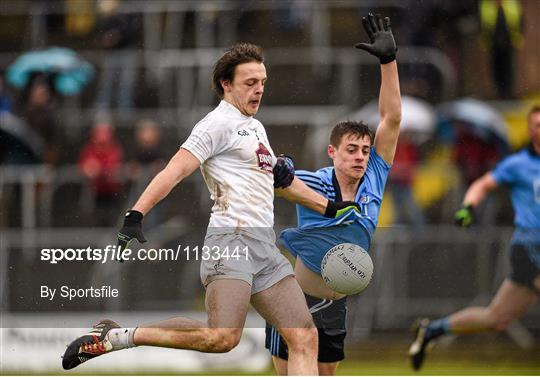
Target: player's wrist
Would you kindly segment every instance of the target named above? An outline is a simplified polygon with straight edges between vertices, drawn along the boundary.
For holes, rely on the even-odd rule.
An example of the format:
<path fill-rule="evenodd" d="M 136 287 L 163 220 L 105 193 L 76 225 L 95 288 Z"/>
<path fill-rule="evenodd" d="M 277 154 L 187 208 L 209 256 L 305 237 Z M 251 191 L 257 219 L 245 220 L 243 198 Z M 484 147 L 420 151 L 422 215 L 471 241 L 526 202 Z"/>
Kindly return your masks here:
<path fill-rule="evenodd" d="M 465 202 L 462 204 L 462 208 L 472 212 L 474 211 L 474 207 L 473 204 Z"/>
<path fill-rule="evenodd" d="M 142 212 L 135 210 L 127 210 L 124 219 L 124 225 L 141 224 L 142 224 L 142 220 L 144 216 Z"/>
<path fill-rule="evenodd" d="M 336 204 L 332 201 L 328 200 L 327 203 L 325 211 L 323 215 L 326 217 L 330 218 L 334 218 L 336 215 L 338 210 Z"/>
<path fill-rule="evenodd" d="M 382 65 L 390 63 L 396 59 L 396 55 L 395 53 L 387 56 L 380 57 L 380 64 Z"/>

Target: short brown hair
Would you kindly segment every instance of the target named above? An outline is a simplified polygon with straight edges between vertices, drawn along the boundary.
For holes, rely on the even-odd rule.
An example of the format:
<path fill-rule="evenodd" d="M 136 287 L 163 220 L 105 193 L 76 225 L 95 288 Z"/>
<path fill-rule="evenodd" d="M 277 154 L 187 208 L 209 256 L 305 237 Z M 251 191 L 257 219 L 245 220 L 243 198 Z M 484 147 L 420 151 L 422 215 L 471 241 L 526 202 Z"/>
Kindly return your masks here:
<path fill-rule="evenodd" d="M 372 145 L 374 141 L 374 134 L 367 124 L 362 122 L 350 121 L 346 121 L 337 124 L 333 129 L 330 136 L 330 144 L 337 148 L 341 142 L 343 136 L 350 133 L 360 138 L 367 136 L 370 138 L 370 144 Z"/>
<path fill-rule="evenodd" d="M 233 81 L 234 77 L 234 73 L 236 66 L 241 64 L 255 61 L 261 63 L 264 61 L 262 53 L 262 48 L 256 45 L 248 43 L 237 43 L 227 50 L 217 62 L 214 67 L 212 81 L 212 87 L 220 99 L 224 97 L 224 91 L 220 81 Z"/>

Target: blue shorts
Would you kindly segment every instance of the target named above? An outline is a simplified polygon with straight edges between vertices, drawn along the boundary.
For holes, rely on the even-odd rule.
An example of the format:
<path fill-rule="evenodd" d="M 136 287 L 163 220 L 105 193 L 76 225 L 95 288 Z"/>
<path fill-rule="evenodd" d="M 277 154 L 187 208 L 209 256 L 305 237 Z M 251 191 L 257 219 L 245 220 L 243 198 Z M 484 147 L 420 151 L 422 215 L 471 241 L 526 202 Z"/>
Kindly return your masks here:
<path fill-rule="evenodd" d="M 307 229 L 291 228 L 283 230 L 280 235 L 280 241 L 285 248 L 290 251 L 294 257 L 300 257 L 303 263 L 311 270 L 320 275 L 321 273 L 321 263 L 324 256 L 328 250 L 337 245 L 343 243 L 352 243 L 360 246 L 368 251 L 371 243 L 371 237 L 366 229 L 358 224 L 350 224 L 338 226 L 322 228 L 311 228 Z"/>
<path fill-rule="evenodd" d="M 511 280 L 528 288 L 540 295 L 540 291 L 534 286 L 533 282 L 536 277 L 540 275 L 540 244 L 531 244 L 527 245 L 515 244 L 511 248 L 511 253 L 510 257 L 511 265 L 511 272 L 509 277 Z"/>
<path fill-rule="evenodd" d="M 318 331 L 318 362 L 331 363 L 343 360 L 345 356 L 344 351 L 344 345 L 346 334 L 346 320 L 347 306 L 346 297 L 335 301 L 313 297 L 304 293 L 311 314 Z M 266 335 L 265 346 L 273 356 L 288 360 L 288 348 L 286 343 L 277 330 L 267 323 L 266 326 Z"/>

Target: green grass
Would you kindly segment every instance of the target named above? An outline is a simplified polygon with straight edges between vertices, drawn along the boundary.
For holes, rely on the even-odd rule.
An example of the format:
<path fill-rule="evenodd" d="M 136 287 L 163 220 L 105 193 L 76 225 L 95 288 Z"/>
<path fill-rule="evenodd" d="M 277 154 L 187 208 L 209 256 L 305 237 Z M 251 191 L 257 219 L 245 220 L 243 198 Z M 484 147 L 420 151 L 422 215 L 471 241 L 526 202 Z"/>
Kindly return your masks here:
<path fill-rule="evenodd" d="M 483 342 L 472 341 L 456 342 L 446 347 L 440 347 L 429 352 L 424 366 L 420 372 L 414 372 L 411 368 L 406 352 L 409 343 L 395 338 L 392 342 L 384 341 L 369 341 L 364 344 L 353 347 L 347 347 L 347 359 L 343 361 L 338 369 L 338 375 L 540 375 L 540 346 L 536 345 L 535 349 L 524 351 L 511 342 L 501 342 L 499 338 L 492 342 L 490 337 Z M 155 370 L 150 374 L 158 375 L 275 375 L 273 368 L 269 364 L 266 369 L 259 373 L 245 372 L 238 370 L 209 370 L 204 373 L 197 371 L 174 373 Z M 29 375 L 36 374 L 23 371 L 10 372 L 2 370 L 0 375 Z M 145 375 L 134 371 L 129 371 L 125 375 Z M 65 375 L 84 375 L 75 371 L 71 372 L 66 372 Z"/>
<path fill-rule="evenodd" d="M 540 372 L 540 362 L 532 362 L 525 364 L 521 362 L 510 362 L 506 360 L 495 361 L 454 360 L 456 361 L 447 360 L 427 361 L 425 365 L 420 372 L 414 372 L 409 366 L 408 361 L 388 360 L 384 362 L 378 361 L 362 361 L 360 362 L 348 361 L 342 364 L 338 370 L 338 375 L 538 375 Z"/>
<path fill-rule="evenodd" d="M 382 361 L 361 361 L 349 360 L 342 363 L 338 369 L 338 375 L 448 375 L 536 375 L 540 374 L 540 362 L 523 363 L 519 362 L 509 362 L 505 360 L 487 363 L 480 361 L 440 361 L 429 363 L 418 373 L 412 371 L 407 362 L 392 360 Z M 152 372 L 153 375 L 195 375 L 199 376 L 208 375 L 236 375 L 240 376 L 247 375 L 276 375 L 271 367 L 260 373 L 244 372 L 237 370 L 214 370 L 204 373 L 198 372 L 174 373 Z M 19 371 L 14 375 L 30 375 L 32 374 Z M 128 375 L 138 375 L 137 372 L 125 373 Z M 3 371 L 2 374 L 7 375 L 12 374 Z M 79 375 L 75 373 L 69 373 L 69 375 Z"/>
<path fill-rule="evenodd" d="M 413 372 L 409 365 L 408 360 L 389 359 L 385 360 L 348 359 L 343 362 L 338 369 L 338 375 L 540 375 L 540 361 L 530 360 L 526 361 L 506 359 L 492 360 L 479 359 L 475 360 L 453 360 L 446 358 L 435 358 L 427 361 L 423 369 L 419 372 Z M 237 370 L 213 370 L 205 373 L 197 372 L 174 373 L 158 371 L 152 372 L 153 375 L 241 375 L 276 375 L 270 366 L 261 373 L 244 372 Z M 3 370 L 1 375 L 33 375 L 22 371 L 12 373 Z M 134 371 L 125 374 L 132 375 L 140 375 Z M 66 375 L 82 375 L 77 373 L 66 373 Z"/>
<path fill-rule="evenodd" d="M 506 360 L 502 360 L 494 362 L 472 361 L 463 360 L 455 361 L 447 360 L 431 362 L 427 362 L 424 368 L 419 372 L 414 372 L 409 366 L 408 361 L 394 360 L 379 361 L 361 360 L 347 360 L 342 363 L 338 369 L 338 375 L 352 375 L 356 376 L 361 375 L 540 375 L 540 362 L 532 362 L 524 364 L 523 362 L 513 362 Z M 213 371 L 211 375 L 276 375 L 271 367 L 259 374 L 245 373 L 233 370 Z M 193 375 L 205 375 L 200 373 L 196 373 Z"/>

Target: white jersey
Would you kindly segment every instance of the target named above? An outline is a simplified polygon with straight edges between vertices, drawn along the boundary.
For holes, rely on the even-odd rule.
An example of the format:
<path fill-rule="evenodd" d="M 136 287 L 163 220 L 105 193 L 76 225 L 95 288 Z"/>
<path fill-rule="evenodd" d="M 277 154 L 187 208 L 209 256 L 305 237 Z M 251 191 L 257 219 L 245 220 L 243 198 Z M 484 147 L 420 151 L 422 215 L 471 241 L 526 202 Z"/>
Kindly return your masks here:
<path fill-rule="evenodd" d="M 211 112 L 194 127 L 191 134 L 181 147 L 192 153 L 201 163 L 201 171 L 214 203 L 209 223 L 209 233 L 220 234 L 235 232 L 246 232 L 264 241 L 275 242 L 275 236 L 273 230 L 273 202 L 274 198 L 273 175 L 273 167 L 277 160 L 271 148 L 263 125 L 256 119 L 244 115 L 234 106 L 223 100 L 218 107 Z"/>

